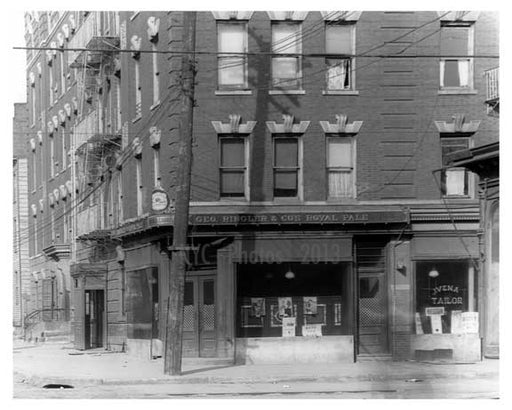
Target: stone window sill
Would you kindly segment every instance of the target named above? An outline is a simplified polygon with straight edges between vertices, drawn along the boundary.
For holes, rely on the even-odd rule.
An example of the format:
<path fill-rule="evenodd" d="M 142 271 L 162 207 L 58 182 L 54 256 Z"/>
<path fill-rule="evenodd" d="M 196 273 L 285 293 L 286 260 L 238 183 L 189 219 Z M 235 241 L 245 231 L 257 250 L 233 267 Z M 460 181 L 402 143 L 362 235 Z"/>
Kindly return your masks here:
<path fill-rule="evenodd" d="M 252 95 L 252 90 L 216 90 L 215 93 L 215 95 L 220 95 L 218 96 L 227 95 Z"/>
<path fill-rule="evenodd" d="M 453 88 L 451 89 L 440 89 L 438 92 L 439 95 L 473 95 L 478 94 L 478 91 L 474 89 L 457 88 Z"/>
<path fill-rule="evenodd" d="M 305 95 L 307 91 L 303 90 L 269 90 L 269 95 Z"/>
<path fill-rule="evenodd" d="M 355 90 L 323 90 L 322 93 L 324 95 L 359 95 L 359 91 Z"/>

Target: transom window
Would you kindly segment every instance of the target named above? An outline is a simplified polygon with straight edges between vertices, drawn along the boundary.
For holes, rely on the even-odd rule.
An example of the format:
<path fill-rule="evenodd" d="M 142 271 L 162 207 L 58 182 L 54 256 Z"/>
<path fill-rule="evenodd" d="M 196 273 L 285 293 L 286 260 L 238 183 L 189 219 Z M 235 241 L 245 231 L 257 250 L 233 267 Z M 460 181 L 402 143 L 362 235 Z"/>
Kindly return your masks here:
<path fill-rule="evenodd" d="M 351 25 L 327 24 L 325 30 L 326 64 L 327 68 L 326 75 L 326 84 L 327 90 L 348 90 L 353 89 L 353 58 L 350 56 L 354 54 L 354 36 L 355 26 Z"/>
<path fill-rule="evenodd" d="M 275 54 L 287 54 L 282 56 L 272 56 L 272 86 L 277 89 L 292 89 L 294 90 L 301 89 L 301 60 L 300 53 L 302 52 L 301 41 L 301 24 L 294 22 L 274 22 L 272 25 L 272 52 Z"/>
<path fill-rule="evenodd" d="M 236 22 L 219 22 L 217 26 L 218 42 L 218 85 L 219 89 L 243 89 L 248 87 L 247 74 L 247 30 L 246 23 Z M 223 53 L 231 53 L 229 54 L 221 54 Z"/>

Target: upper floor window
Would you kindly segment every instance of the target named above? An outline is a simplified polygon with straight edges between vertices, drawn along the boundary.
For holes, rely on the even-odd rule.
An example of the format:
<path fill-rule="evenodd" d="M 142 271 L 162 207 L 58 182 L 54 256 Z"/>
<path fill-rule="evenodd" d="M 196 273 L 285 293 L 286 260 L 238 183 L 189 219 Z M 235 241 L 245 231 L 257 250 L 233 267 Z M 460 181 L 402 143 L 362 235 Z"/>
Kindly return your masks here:
<path fill-rule="evenodd" d="M 219 139 L 220 149 L 220 194 L 221 198 L 248 198 L 248 143 L 245 137 L 231 137 L 222 137 Z"/>
<path fill-rule="evenodd" d="M 218 89 L 245 89 L 248 87 L 247 74 L 247 27 L 246 23 L 240 22 L 220 22 L 217 24 L 218 46 Z"/>
<path fill-rule="evenodd" d="M 464 167 L 454 167 L 442 171 L 441 176 L 441 188 L 443 196 L 472 196 L 471 175 Z M 448 162 L 448 156 L 450 153 L 469 148 L 469 138 L 457 138 L 451 137 L 449 138 L 441 138 L 442 158 L 443 166 L 446 166 Z"/>
<path fill-rule="evenodd" d="M 300 197 L 301 171 L 300 148 L 300 141 L 298 137 L 274 137 L 274 158 L 273 167 L 274 197 Z"/>
<path fill-rule="evenodd" d="M 283 89 L 296 90 L 301 89 L 301 55 L 302 50 L 301 39 L 301 24 L 294 22 L 274 22 L 272 25 L 272 53 L 279 56 L 272 56 L 272 86 L 277 89 Z M 278 55 L 283 53 L 283 57 Z"/>
<path fill-rule="evenodd" d="M 354 88 L 353 81 L 353 57 L 351 57 L 354 53 L 354 39 L 355 25 L 351 24 L 327 24 L 325 28 L 326 68 L 326 86 L 328 91 L 349 90 Z"/>
<path fill-rule="evenodd" d="M 441 55 L 440 66 L 440 85 L 441 89 L 473 89 L 473 59 L 469 57 L 473 54 L 473 25 L 469 23 L 444 23 L 441 28 L 441 46 L 440 51 Z"/>
<path fill-rule="evenodd" d="M 355 194 L 354 157 L 355 151 L 353 138 L 349 137 L 329 137 L 327 140 L 327 163 L 328 185 L 328 194 L 329 198 L 354 198 Z"/>

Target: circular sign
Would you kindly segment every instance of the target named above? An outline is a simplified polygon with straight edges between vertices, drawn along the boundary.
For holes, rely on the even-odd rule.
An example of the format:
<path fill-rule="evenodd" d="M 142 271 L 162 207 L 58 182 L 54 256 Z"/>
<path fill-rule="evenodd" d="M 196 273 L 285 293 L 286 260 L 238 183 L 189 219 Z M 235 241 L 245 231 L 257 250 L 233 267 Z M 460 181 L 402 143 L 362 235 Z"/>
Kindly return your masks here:
<path fill-rule="evenodd" d="M 152 200 L 151 202 L 152 206 L 152 210 L 158 212 L 163 211 L 168 208 L 169 202 L 169 198 L 166 192 L 162 190 L 158 189 L 152 192 Z"/>

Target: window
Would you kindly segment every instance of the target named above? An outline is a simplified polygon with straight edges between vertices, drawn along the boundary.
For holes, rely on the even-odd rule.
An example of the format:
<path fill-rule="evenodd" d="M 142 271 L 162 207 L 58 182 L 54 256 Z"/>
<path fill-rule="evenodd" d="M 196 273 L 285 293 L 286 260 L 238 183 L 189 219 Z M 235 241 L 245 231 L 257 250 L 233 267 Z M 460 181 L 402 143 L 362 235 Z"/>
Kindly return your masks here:
<path fill-rule="evenodd" d="M 140 79 L 140 64 L 139 60 L 135 60 L 135 68 L 134 66 L 135 74 L 135 119 L 140 118 L 141 116 L 141 112 L 142 106 L 141 108 L 142 100 L 142 95 Z"/>
<path fill-rule="evenodd" d="M 62 170 L 65 170 L 67 166 L 67 151 L 65 130 L 63 127 L 61 132 L 62 142 Z"/>
<path fill-rule="evenodd" d="M 300 53 L 302 52 L 301 47 L 301 27 L 300 23 L 287 23 L 279 22 L 272 25 L 272 52 L 275 54 L 298 54 L 294 56 L 289 55 L 283 56 L 276 56 L 272 57 L 272 87 L 279 89 L 290 89 L 294 90 L 301 89 L 301 60 Z"/>
<path fill-rule="evenodd" d="M 143 214 L 143 196 L 142 175 L 142 158 L 138 157 L 140 158 L 136 158 L 136 173 L 137 195 L 137 215 L 139 216 Z"/>
<path fill-rule="evenodd" d="M 153 148 L 153 152 L 154 180 L 154 186 L 156 187 L 160 186 L 161 179 L 160 170 L 160 149 L 159 145 L 157 145 Z"/>
<path fill-rule="evenodd" d="M 153 51 L 152 56 L 153 78 L 153 105 L 157 105 L 160 101 L 160 93 L 159 87 L 160 89 L 159 77 L 158 58 L 159 54 L 157 53 L 158 49 L 157 50 L 157 45 L 153 43 L 151 43 L 152 51 Z"/>
<path fill-rule="evenodd" d="M 327 139 L 327 163 L 328 185 L 328 194 L 329 198 L 355 198 L 354 179 L 354 143 L 352 137 L 332 137 Z"/>
<path fill-rule="evenodd" d="M 442 171 L 441 176 L 441 182 L 442 194 L 445 196 L 471 196 L 470 187 L 470 176 L 468 171 L 464 168 L 458 167 L 454 167 Z M 443 166 L 446 166 L 448 162 L 448 156 L 450 153 L 469 148 L 469 138 L 441 138 L 442 156 L 442 160 Z"/>
<path fill-rule="evenodd" d="M 49 91 L 50 105 L 53 105 L 54 99 L 54 94 L 53 75 L 53 67 L 51 64 L 48 71 L 49 75 Z"/>
<path fill-rule="evenodd" d="M 34 126 L 36 121 L 36 91 L 35 86 L 36 85 L 32 86 L 30 90 L 31 102 L 31 108 L 32 106 L 31 115 L 31 121 L 32 119 L 31 125 Z"/>
<path fill-rule="evenodd" d="M 274 140 L 274 162 L 273 166 L 274 180 L 274 197 L 299 197 L 300 177 L 299 152 L 300 148 L 299 139 L 294 137 L 276 137 Z"/>
<path fill-rule="evenodd" d="M 328 24 L 325 31 L 326 63 L 327 70 L 326 73 L 326 86 L 328 91 L 348 90 L 353 89 L 353 58 L 348 56 L 354 54 L 354 37 L 355 25 L 338 25 Z"/>
<path fill-rule="evenodd" d="M 51 178 L 53 178 L 55 173 L 55 146 L 54 139 L 51 135 L 50 140 L 50 174 Z"/>
<path fill-rule="evenodd" d="M 65 59 L 65 55 L 63 50 L 59 55 L 60 55 L 60 70 L 61 90 L 61 95 L 65 93 L 66 89 L 66 76 Z"/>
<path fill-rule="evenodd" d="M 477 280 L 473 266 L 468 260 L 435 260 L 431 261 L 417 261 L 416 266 L 416 333 L 434 334 L 449 333 L 475 333 L 469 329 L 464 327 L 464 322 L 471 321 L 475 315 L 467 312 L 476 312 L 477 302 Z"/>
<path fill-rule="evenodd" d="M 473 61 L 470 57 L 465 57 L 473 54 L 473 27 L 468 24 L 450 24 L 441 26 L 441 39 L 440 82 L 441 89 L 460 88 L 473 88 Z"/>
<path fill-rule="evenodd" d="M 218 85 L 219 89 L 244 89 L 248 87 L 247 76 L 247 57 L 245 53 L 247 53 L 247 30 L 246 23 L 219 22 L 217 26 L 218 36 Z M 232 54 L 226 55 L 220 53 L 241 53 L 239 54 Z"/>
<path fill-rule="evenodd" d="M 242 137 L 226 137 L 219 140 L 220 146 L 220 196 L 224 198 L 247 198 L 248 187 L 247 178 L 247 173 L 248 152 L 246 140 Z"/>

